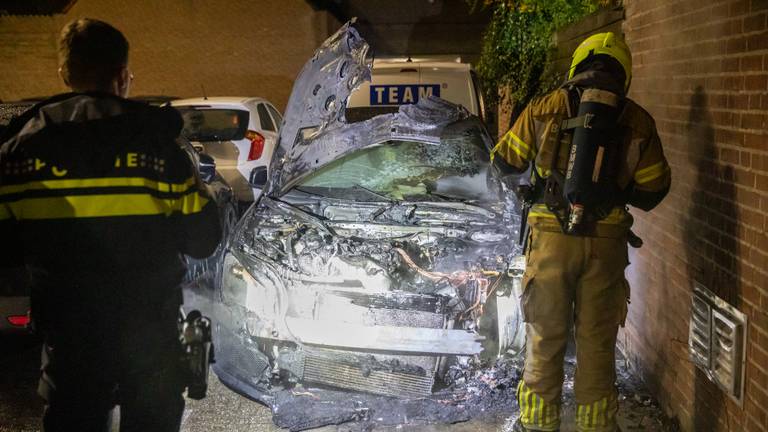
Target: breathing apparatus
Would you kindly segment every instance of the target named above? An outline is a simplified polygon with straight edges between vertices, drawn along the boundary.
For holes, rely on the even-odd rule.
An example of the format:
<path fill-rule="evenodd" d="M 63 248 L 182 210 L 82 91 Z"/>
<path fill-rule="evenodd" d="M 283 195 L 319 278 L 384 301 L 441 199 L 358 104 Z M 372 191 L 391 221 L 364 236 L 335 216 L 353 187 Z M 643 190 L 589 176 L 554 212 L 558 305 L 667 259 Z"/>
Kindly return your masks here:
<path fill-rule="evenodd" d="M 560 136 L 564 133 L 572 133 L 565 176 L 557 171 L 556 156 L 552 160 L 551 173 L 545 184 L 544 191 L 546 205 L 558 218 L 564 232 L 568 234 L 585 234 L 591 224 L 606 217 L 614 207 L 623 203 L 617 180 L 618 172 L 621 162 L 621 141 L 624 135 L 619 123 L 624 104 L 624 95 L 631 80 L 631 55 L 625 43 L 609 32 L 591 36 L 581 43 L 574 53 L 569 78 L 573 78 L 576 72 L 597 59 L 608 57 L 607 61 L 613 64 L 616 71 L 612 76 L 623 74 L 624 82 L 617 85 L 615 90 L 594 87 L 578 88 L 574 86 L 568 88 L 570 113 L 576 112 L 576 116 L 563 121 L 559 126 L 555 156 L 559 154 Z"/>

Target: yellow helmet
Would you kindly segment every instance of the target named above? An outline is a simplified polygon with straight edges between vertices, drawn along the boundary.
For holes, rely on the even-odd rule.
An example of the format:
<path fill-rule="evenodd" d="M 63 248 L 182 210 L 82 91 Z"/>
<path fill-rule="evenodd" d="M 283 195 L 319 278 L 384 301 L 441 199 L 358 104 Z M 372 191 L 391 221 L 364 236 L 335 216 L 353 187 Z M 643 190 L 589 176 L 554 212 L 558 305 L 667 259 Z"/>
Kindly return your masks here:
<path fill-rule="evenodd" d="M 631 81 L 632 71 L 632 61 L 630 49 L 622 39 L 611 32 L 606 32 L 593 35 L 584 40 L 574 51 L 568 77 L 572 78 L 575 70 L 578 65 L 592 55 L 604 54 L 613 58 L 619 62 L 625 71 L 625 91 L 627 91 Z"/>

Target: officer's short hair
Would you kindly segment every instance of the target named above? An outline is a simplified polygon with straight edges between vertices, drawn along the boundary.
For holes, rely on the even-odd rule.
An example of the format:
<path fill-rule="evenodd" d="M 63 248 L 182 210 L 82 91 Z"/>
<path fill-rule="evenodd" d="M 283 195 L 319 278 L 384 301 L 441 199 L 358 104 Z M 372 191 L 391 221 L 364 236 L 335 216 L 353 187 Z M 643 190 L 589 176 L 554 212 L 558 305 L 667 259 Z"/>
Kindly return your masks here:
<path fill-rule="evenodd" d="M 123 67 L 127 66 L 129 45 L 127 40 L 121 32 L 106 22 L 87 18 L 81 18 L 70 22 L 64 26 L 61 32 L 58 45 L 59 65 L 63 77 L 72 87 L 106 89 Z"/>

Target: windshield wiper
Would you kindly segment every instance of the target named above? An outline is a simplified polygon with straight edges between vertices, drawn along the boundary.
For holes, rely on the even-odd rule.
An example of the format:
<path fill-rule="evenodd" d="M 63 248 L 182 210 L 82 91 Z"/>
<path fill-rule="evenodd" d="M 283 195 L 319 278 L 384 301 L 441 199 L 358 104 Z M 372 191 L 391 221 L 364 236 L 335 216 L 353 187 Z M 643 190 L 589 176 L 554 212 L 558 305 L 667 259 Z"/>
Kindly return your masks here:
<path fill-rule="evenodd" d="M 422 202 L 424 203 L 415 202 L 412 204 L 419 204 L 432 207 L 454 209 L 468 211 L 479 214 L 482 214 L 490 218 L 496 217 L 495 213 L 483 207 L 472 202 L 444 201 L 432 201 L 430 202 Z"/>
<path fill-rule="evenodd" d="M 306 194 L 314 196 L 323 198 L 327 198 L 327 196 L 316 192 L 312 192 L 302 187 L 298 186 L 294 186 L 292 189 L 300 192 Z"/>
<path fill-rule="evenodd" d="M 449 195 L 428 190 L 426 194 L 429 196 L 433 196 L 444 199 L 444 200 L 465 203 L 471 200 L 461 197 L 450 195 Z"/>
<path fill-rule="evenodd" d="M 392 204 L 396 203 L 396 200 L 392 199 L 392 198 L 372 190 L 358 184 L 354 184 L 352 188 L 362 190 L 368 193 L 373 196 L 377 197 L 387 202 Z"/>
<path fill-rule="evenodd" d="M 323 232 L 328 234 L 335 235 L 335 232 L 325 224 L 325 218 L 316 214 L 307 211 L 287 202 L 281 200 L 277 198 L 264 196 L 262 201 L 267 207 L 277 211 L 291 214 L 297 218 L 300 221 L 313 226 Z"/>

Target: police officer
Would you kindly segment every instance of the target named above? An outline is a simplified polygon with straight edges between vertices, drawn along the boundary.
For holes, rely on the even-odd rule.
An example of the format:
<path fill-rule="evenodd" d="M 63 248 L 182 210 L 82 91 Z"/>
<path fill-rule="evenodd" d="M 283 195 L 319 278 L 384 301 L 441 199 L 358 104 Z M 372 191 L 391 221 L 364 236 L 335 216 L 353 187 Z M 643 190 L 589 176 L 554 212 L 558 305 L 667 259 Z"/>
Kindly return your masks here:
<path fill-rule="evenodd" d="M 494 164 L 502 170 L 520 172 L 532 164 L 532 187 L 525 197 L 531 204 L 528 221 L 531 228 L 526 250 L 527 262 L 521 302 L 527 333 L 527 353 L 524 374 L 518 389 L 520 413 L 514 430 L 554 431 L 559 429 L 564 357 L 572 322 L 575 335 L 577 363 L 575 376 L 576 426 L 578 431 L 615 431 L 617 407 L 614 355 L 618 327 L 624 323 L 629 297 L 629 286 L 624 276 L 628 240 L 637 240 L 630 231 L 633 219 L 625 206 L 630 205 L 647 211 L 655 207 L 667 194 L 671 181 L 670 172 L 652 117 L 626 96 L 631 81 L 631 54 L 626 44 L 613 33 L 600 33 L 587 38 L 574 52 L 568 80 L 561 88 L 529 104 L 516 122 L 491 152 Z"/>
<path fill-rule="evenodd" d="M 173 108 L 158 108 L 126 100 L 133 77 L 128 66 L 128 42 L 121 33 L 105 22 L 82 18 L 64 26 L 59 41 L 60 75 L 72 92 L 54 97 L 39 104 L 14 121 L 5 132 L 0 149 L 0 235 L 4 262 L 11 256 L 22 256 L 31 278 L 33 319 L 44 337 L 42 375 L 38 391 L 46 402 L 43 423 L 44 431 L 108 431 L 112 409 L 119 402 L 121 431 L 178 431 L 184 406 L 183 385 L 179 364 L 180 345 L 176 321 L 182 298 L 179 286 L 185 270 L 182 253 L 203 259 L 217 248 L 221 234 L 216 207 L 189 158 L 176 141 L 182 127 L 181 117 Z"/>

